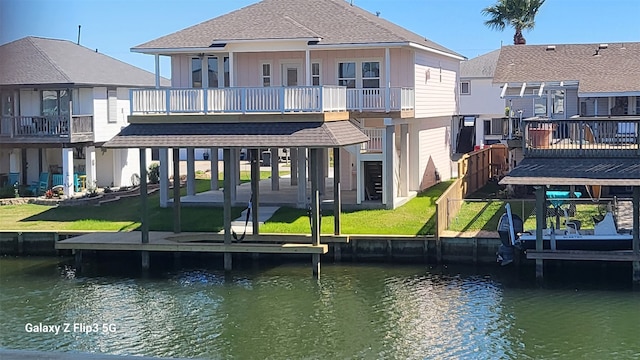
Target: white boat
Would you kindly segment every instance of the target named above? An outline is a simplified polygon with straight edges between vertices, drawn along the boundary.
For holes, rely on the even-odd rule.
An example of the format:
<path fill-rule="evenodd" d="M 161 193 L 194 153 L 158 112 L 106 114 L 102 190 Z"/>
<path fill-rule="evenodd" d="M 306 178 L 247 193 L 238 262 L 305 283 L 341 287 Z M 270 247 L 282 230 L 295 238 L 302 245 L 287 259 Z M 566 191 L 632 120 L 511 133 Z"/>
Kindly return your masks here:
<path fill-rule="evenodd" d="M 621 233 L 617 229 L 612 212 L 608 210 L 602 220 L 596 223 L 593 230 L 584 230 L 580 228 L 580 222 L 574 221 L 566 220 L 566 225 L 564 229 L 543 229 L 543 249 L 574 250 L 628 250 L 632 249 L 632 241 L 633 237 L 631 232 Z M 535 230 L 530 231 L 526 231 L 520 235 L 519 240 L 524 249 L 536 249 L 536 239 Z"/>

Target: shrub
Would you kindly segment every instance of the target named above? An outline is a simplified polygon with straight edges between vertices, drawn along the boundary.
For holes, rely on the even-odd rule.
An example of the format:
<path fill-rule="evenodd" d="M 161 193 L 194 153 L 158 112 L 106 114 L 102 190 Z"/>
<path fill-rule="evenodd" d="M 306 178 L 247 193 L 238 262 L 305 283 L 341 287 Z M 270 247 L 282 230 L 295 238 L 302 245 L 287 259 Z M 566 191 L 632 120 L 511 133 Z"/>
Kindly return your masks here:
<path fill-rule="evenodd" d="M 149 183 L 154 184 L 160 183 L 159 182 L 159 165 L 158 163 L 154 163 L 149 166 L 148 171 L 148 175 Z"/>

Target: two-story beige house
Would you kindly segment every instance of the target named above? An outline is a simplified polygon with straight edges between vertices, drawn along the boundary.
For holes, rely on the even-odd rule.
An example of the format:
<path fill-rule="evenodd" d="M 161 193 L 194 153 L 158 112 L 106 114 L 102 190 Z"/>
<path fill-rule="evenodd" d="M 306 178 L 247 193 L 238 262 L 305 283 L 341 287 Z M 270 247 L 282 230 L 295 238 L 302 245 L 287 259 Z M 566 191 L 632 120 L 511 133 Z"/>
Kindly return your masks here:
<path fill-rule="evenodd" d="M 343 0 L 264 0 L 255 4 L 134 47 L 132 51 L 155 56 L 157 70 L 160 56 L 171 57 L 171 89 L 147 88 L 133 90 L 130 122 L 192 123 L 195 132 L 201 122 L 227 122 L 241 120 L 239 126 L 257 122 L 287 123 L 311 114 L 332 114 L 329 121 L 347 121 L 369 137 L 368 143 L 341 148 L 342 190 L 356 192 L 356 203 L 376 203 L 389 208 L 398 206 L 421 190 L 451 177 L 451 126 L 453 117 L 458 113 L 458 74 L 461 55 Z M 292 178 L 305 178 L 307 169 L 305 150 L 291 147 L 290 153 L 298 159 Z M 187 149 L 188 163 L 204 152 L 196 145 Z M 303 206 L 307 201 L 308 195 L 302 186 L 294 203 Z M 169 150 L 156 143 L 160 150 L 161 169 L 165 168 Z M 322 161 L 325 175 L 329 163 L 326 149 Z M 239 149 L 234 149 L 233 162 L 237 164 Z M 222 147 L 214 142 L 209 147 Z"/>

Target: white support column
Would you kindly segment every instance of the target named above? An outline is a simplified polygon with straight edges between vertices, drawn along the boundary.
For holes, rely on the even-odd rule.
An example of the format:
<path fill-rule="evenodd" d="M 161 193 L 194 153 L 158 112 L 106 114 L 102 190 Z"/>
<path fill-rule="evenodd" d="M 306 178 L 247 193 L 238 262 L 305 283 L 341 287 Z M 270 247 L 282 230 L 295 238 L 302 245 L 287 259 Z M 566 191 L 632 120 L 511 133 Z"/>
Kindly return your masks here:
<path fill-rule="evenodd" d="M 96 157 L 95 146 L 90 146 L 85 149 L 85 185 L 84 183 L 85 188 L 93 187 L 96 179 Z"/>
<path fill-rule="evenodd" d="M 312 84 L 311 67 L 310 54 L 310 50 L 306 48 L 305 53 L 305 82 L 306 86 L 311 86 Z"/>
<path fill-rule="evenodd" d="M 218 190 L 219 188 L 219 169 L 218 148 L 211 148 L 210 151 L 210 159 L 211 165 L 210 163 L 211 170 L 210 175 L 211 173 L 211 190 Z"/>
<path fill-rule="evenodd" d="M 160 65 L 159 54 L 155 54 L 155 88 L 158 89 L 160 88 Z"/>
<path fill-rule="evenodd" d="M 63 184 L 64 196 L 71 197 L 75 194 L 74 189 L 73 172 L 74 174 L 73 163 L 73 148 L 62 148 L 62 166 Z"/>
<path fill-rule="evenodd" d="M 196 195 L 195 182 L 195 148 L 187 148 L 187 185 L 187 195 Z"/>
<path fill-rule="evenodd" d="M 390 90 L 391 86 L 390 79 L 390 50 L 389 48 L 385 48 L 385 89 L 386 87 L 385 93 L 386 91 L 385 98 L 385 111 L 388 113 L 390 110 L 390 97 L 391 95 Z"/>
<path fill-rule="evenodd" d="M 393 162 L 395 147 L 395 125 L 391 124 L 391 119 L 385 118 L 385 131 L 383 135 L 383 158 L 382 167 L 383 177 L 382 181 L 383 185 L 382 203 L 389 209 L 393 208 L 395 191 L 394 180 L 394 162 Z"/>
<path fill-rule="evenodd" d="M 233 87 L 235 86 L 235 82 L 234 59 L 234 54 L 233 52 L 229 52 L 229 87 Z"/>
<path fill-rule="evenodd" d="M 168 207 L 169 191 L 169 161 L 168 148 L 159 148 L 159 172 L 160 194 L 160 207 L 164 208 Z"/>
<path fill-rule="evenodd" d="M 298 156 L 298 208 L 305 208 L 307 203 L 307 172 L 307 148 L 299 148 L 297 158 Z"/>
<path fill-rule="evenodd" d="M 400 127 L 400 158 L 399 162 L 400 174 L 399 184 L 400 188 L 400 196 L 404 197 L 408 197 L 409 187 L 409 124 L 401 124 Z"/>
<path fill-rule="evenodd" d="M 356 198 L 356 202 L 358 205 L 362 203 L 364 196 L 363 168 L 364 164 L 361 160 L 361 154 L 359 148 L 356 154 L 356 193 L 357 197 Z"/>
<path fill-rule="evenodd" d="M 271 187 L 272 191 L 279 191 L 279 179 L 280 181 L 279 172 L 279 155 L 278 148 L 270 148 L 271 158 Z M 259 179 L 259 173 L 258 176 Z"/>

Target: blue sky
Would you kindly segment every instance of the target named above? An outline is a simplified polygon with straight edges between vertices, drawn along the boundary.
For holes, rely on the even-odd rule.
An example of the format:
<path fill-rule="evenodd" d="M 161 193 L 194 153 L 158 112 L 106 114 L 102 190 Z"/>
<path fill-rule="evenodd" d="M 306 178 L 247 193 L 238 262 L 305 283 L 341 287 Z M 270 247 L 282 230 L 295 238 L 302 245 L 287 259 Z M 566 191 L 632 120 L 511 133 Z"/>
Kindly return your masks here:
<path fill-rule="evenodd" d="M 133 53 L 129 51 L 131 47 L 229 12 L 255 2 L 255 0 L 4 0 L 0 0 L 0 45 L 29 35 L 65 39 L 77 41 L 78 25 L 82 25 L 80 44 L 150 71 L 154 71 L 154 61 L 152 56 Z M 481 9 L 493 4 L 496 0 L 353 0 L 354 4 L 372 12 L 380 11 L 380 16 L 470 58 L 499 48 L 501 43 L 512 44 L 513 31 L 509 29 L 501 32 L 484 27 Z M 640 41 L 640 0 L 547 0 L 536 19 L 536 29 L 523 33 L 529 44 L 570 43 L 588 43 Z M 168 61 L 163 59 L 160 70 L 163 76 L 170 76 Z"/>

